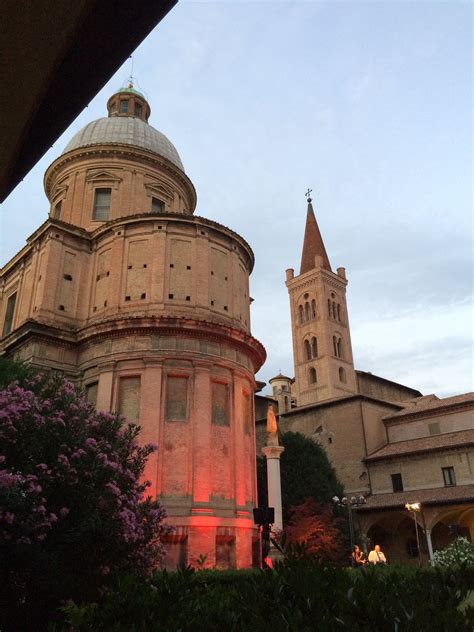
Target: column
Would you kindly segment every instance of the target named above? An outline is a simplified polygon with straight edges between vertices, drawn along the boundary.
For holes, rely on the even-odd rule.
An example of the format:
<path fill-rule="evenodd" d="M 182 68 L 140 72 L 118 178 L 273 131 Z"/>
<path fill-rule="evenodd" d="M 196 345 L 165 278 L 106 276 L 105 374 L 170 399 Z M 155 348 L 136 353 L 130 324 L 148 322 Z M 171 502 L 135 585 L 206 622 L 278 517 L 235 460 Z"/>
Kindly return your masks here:
<path fill-rule="evenodd" d="M 261 449 L 266 458 L 267 466 L 268 498 L 268 505 L 274 508 L 275 512 L 275 516 L 274 529 L 279 530 L 283 528 L 282 512 L 281 491 L 280 464 L 281 453 L 285 450 L 283 446 L 275 445 L 267 445 Z"/>

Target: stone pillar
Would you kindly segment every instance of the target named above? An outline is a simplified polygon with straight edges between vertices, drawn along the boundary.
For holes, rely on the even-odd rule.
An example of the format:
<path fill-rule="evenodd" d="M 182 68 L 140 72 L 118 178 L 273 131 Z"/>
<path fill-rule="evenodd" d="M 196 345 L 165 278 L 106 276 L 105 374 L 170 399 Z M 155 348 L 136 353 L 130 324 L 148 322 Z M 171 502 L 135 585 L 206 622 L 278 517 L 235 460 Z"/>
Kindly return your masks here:
<path fill-rule="evenodd" d="M 195 364 L 194 385 L 193 426 L 193 440 L 194 444 L 193 463 L 193 503 L 209 503 L 211 490 L 211 395 L 210 372 L 208 365 Z"/>
<path fill-rule="evenodd" d="M 266 458 L 267 466 L 268 498 L 268 505 L 275 508 L 275 516 L 274 529 L 278 531 L 283 528 L 282 512 L 281 491 L 280 464 L 280 459 L 281 455 L 284 450 L 284 446 L 274 445 L 267 445 L 261 449 Z"/>
<path fill-rule="evenodd" d="M 112 399 L 112 395 L 114 371 L 114 364 L 112 363 L 100 366 L 100 371 L 97 394 L 96 407 L 96 411 L 105 411 L 109 412 L 113 409 Z"/>
<path fill-rule="evenodd" d="M 434 563 L 434 558 L 432 542 L 431 537 L 431 529 L 425 529 L 425 532 L 428 550 L 430 564 L 433 565 Z"/>

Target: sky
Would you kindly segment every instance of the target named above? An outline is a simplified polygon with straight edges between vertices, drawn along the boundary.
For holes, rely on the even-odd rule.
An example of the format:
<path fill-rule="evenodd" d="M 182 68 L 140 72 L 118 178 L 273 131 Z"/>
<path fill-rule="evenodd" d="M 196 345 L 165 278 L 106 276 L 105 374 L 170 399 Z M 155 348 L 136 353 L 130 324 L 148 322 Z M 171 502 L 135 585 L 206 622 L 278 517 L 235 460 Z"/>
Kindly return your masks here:
<path fill-rule="evenodd" d="M 333 270 L 345 266 L 349 282 L 347 297 L 355 367 L 442 397 L 473 390 L 473 223 L 472 202 L 473 144 L 472 93 L 473 8 L 470 2 L 337 1 L 323 2 L 224 1 L 192 2 L 182 0 L 140 45 L 133 55 L 133 74 L 151 104 L 150 124 L 166 134 L 176 147 L 198 194 L 196 214 L 218 221 L 242 235 L 253 248 L 257 262 L 251 277 L 252 333 L 265 345 L 269 359 L 256 377 L 265 382 L 280 371 L 294 376 L 288 296 L 284 281 L 286 268 L 299 269 L 306 213 L 305 190 L 313 189 L 313 204 Z M 49 208 L 42 184 L 45 168 L 61 153 L 72 135 L 92 120 L 106 115 L 106 99 L 124 83 L 132 71 L 131 60 L 127 61 L 2 205 L 0 265 L 9 260 L 46 218 Z"/>

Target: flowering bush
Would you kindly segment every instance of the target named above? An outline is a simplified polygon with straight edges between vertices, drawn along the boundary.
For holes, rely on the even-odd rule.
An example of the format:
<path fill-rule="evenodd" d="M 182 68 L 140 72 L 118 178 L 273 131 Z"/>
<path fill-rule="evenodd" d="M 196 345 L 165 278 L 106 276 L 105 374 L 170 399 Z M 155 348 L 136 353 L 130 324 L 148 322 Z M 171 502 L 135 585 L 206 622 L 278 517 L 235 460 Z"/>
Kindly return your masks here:
<path fill-rule="evenodd" d="M 458 537 L 445 548 L 434 552 L 434 560 L 436 565 L 447 566 L 459 565 L 463 563 L 471 565 L 474 565 L 474 544 L 464 537 Z"/>
<path fill-rule="evenodd" d="M 121 572 L 145 576 L 155 569 L 163 555 L 161 538 L 170 529 L 161 523 L 165 514 L 158 502 L 143 496 L 149 483 L 140 481 L 147 456 L 157 448 L 151 445 L 140 447 L 137 441 L 139 427 L 116 415 L 96 412 L 81 393 L 67 380 L 56 377 L 36 377 L 20 385 L 15 381 L 0 393 L 0 628 L 39 629 L 59 603 L 72 599 L 78 600 L 94 598 Z"/>

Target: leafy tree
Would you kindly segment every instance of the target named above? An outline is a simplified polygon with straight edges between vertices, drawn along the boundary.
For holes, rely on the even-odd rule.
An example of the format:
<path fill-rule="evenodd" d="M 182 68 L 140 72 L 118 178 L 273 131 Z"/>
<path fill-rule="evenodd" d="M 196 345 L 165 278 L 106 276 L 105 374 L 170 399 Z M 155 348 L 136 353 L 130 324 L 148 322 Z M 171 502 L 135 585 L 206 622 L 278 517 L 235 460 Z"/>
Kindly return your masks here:
<path fill-rule="evenodd" d="M 21 385 L 29 378 L 33 378 L 33 372 L 31 367 L 22 362 L 11 360 L 0 355 L 0 389 L 6 388 L 12 381 L 18 381 Z"/>
<path fill-rule="evenodd" d="M 345 558 L 345 547 L 340 528 L 342 520 L 334 515 L 332 505 L 318 505 L 313 498 L 308 498 L 305 502 L 290 509 L 290 518 L 283 531 L 282 540 L 285 545 L 301 545 L 304 553 L 316 558 L 320 561 L 338 562 Z"/>
<path fill-rule="evenodd" d="M 284 523 L 288 522 L 291 516 L 291 508 L 302 504 L 311 497 L 317 504 L 325 505 L 335 495 L 343 496 L 342 487 L 337 479 L 335 471 L 330 462 L 323 447 L 301 433 L 287 432 L 280 437 L 280 443 L 285 449 L 281 456 L 280 464 L 281 472 L 282 506 Z M 265 456 L 257 458 L 257 468 L 259 501 L 260 505 L 267 505 L 267 478 Z"/>
<path fill-rule="evenodd" d="M 16 381 L 0 392 L 0 630 L 41 630 L 58 606 L 68 600 L 94 600 L 122 572 L 146 577 L 158 565 L 163 555 L 162 536 L 170 530 L 162 522 L 165 512 L 157 502 L 143 496 L 149 483 L 140 482 L 147 456 L 156 448 L 151 445 L 138 447 L 139 427 L 109 413 L 97 413 L 71 382 L 57 376 L 34 378 L 20 387 Z"/>

